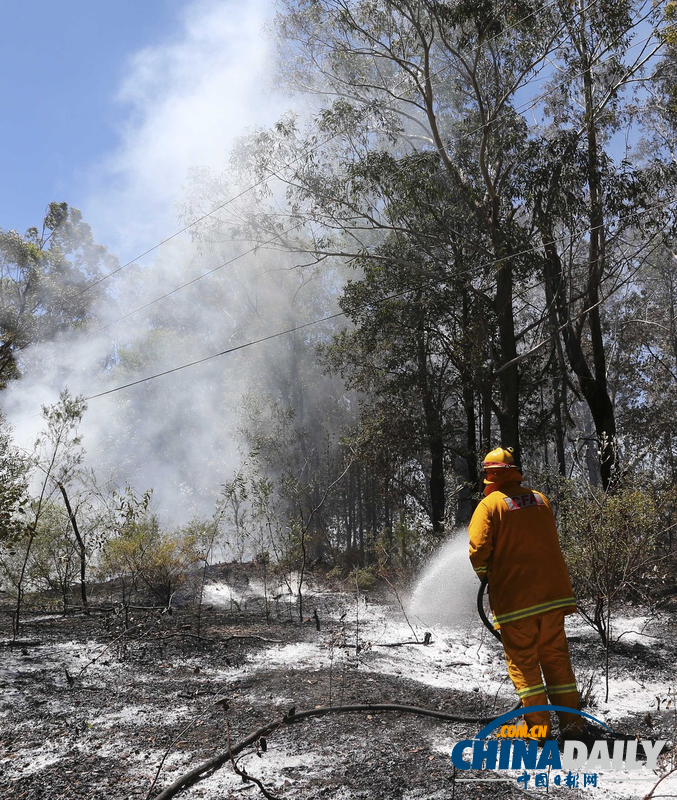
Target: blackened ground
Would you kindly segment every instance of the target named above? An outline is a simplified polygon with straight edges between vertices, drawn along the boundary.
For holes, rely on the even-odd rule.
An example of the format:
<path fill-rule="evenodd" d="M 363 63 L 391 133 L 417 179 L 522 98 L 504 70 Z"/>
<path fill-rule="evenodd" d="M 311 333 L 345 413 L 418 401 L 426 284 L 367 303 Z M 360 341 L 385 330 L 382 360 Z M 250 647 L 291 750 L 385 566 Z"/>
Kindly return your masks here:
<path fill-rule="evenodd" d="M 145 610 L 132 612 L 126 633 L 122 614 L 28 615 L 21 638 L 41 643 L 0 649 L 0 797 L 16 800 L 103 798 L 114 800 L 152 797 L 187 770 L 227 749 L 254 730 L 296 708 L 359 703 L 399 703 L 465 715 L 501 713 L 494 698 L 472 691 L 442 689 L 416 681 L 412 675 L 385 675 L 367 668 L 347 642 L 356 638 L 331 611 L 336 598 L 329 593 L 313 603 L 324 623 L 319 634 L 312 619 L 301 624 L 286 612 L 279 615 L 212 608 L 201 612 L 201 639 L 196 638 L 197 618 L 190 606 L 171 615 Z M 335 800 L 421 800 L 523 797 L 514 779 L 487 784 L 458 782 L 449 754 L 433 744 L 446 737 L 450 742 L 475 736 L 478 724 L 446 723 L 427 718 L 393 713 L 351 714 L 324 717 L 282 727 L 269 737 L 265 754 L 251 750 L 238 763 L 262 779 L 272 794 L 285 800 L 331 798 Z M 214 775 L 178 795 L 185 798 L 260 797 L 259 789 L 237 777 L 227 764 Z M 272 658 L 282 644 L 315 645 L 321 637 L 337 653 L 331 667 L 306 661 L 281 665 Z M 676 654 L 662 650 L 645 669 L 659 673 Z M 0 607 L 0 637 L 10 635 L 10 607 Z M 577 658 L 593 660 L 588 644 L 571 642 Z M 618 657 L 631 667 L 637 655 L 630 644 Z M 566 790 L 572 800 L 584 793 Z"/>

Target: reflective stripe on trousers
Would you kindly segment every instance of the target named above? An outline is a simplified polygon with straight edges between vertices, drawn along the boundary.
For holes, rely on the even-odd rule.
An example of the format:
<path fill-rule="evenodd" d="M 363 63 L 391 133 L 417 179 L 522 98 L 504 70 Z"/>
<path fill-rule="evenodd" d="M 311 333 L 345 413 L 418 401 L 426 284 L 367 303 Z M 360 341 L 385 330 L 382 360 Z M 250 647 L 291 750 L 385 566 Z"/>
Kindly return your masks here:
<path fill-rule="evenodd" d="M 522 702 L 525 707 L 546 704 L 561 705 L 576 709 L 581 708 L 564 629 L 564 610 L 557 609 L 544 614 L 501 625 L 501 634 L 509 675 Z M 558 712 L 561 729 L 580 729 L 583 719 L 578 715 Z M 528 725 L 545 725 L 550 734 L 550 716 L 547 710 L 524 715 Z"/>

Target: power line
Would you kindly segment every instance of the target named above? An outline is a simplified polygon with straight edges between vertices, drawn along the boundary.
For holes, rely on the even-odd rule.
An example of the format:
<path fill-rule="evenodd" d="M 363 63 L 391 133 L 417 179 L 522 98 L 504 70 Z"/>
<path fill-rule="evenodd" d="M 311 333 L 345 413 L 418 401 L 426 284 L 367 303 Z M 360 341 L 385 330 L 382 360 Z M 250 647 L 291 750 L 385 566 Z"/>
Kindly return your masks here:
<path fill-rule="evenodd" d="M 94 335 L 128 318 L 141 311 L 214 273 L 280 238 L 302 226 L 304 222 L 300 222 L 263 242 L 259 242 L 248 250 L 229 259 L 199 276 L 152 300 L 126 313 L 86 335 Z M 585 70 L 569 77 L 535 98 L 520 105 L 493 119 L 492 123 L 498 122 L 514 113 L 524 114 L 533 108 L 554 90 L 583 75 Z M 305 155 L 311 153 L 331 140 L 347 132 L 345 128 L 302 154 L 295 160 L 285 164 L 278 168 L 269 177 L 277 176 Z M 266 179 L 262 179 L 259 183 L 242 191 L 239 195 L 227 201 L 220 206 L 196 220 L 194 225 L 207 218 L 223 208 L 251 189 L 261 184 Z M 435 148 L 414 156 L 414 160 L 427 158 L 433 153 L 440 153 L 442 148 Z M 484 129 L 485 125 L 481 125 L 460 137 L 461 142 Z M 652 34 L 642 40 L 633 44 L 629 50 L 641 45 L 653 38 Z M 525 88 L 532 83 L 544 79 L 536 76 L 521 87 Z M 615 57 L 612 55 L 598 63 L 602 65 Z M 404 164 L 400 169 L 396 170 L 395 175 L 404 169 Z M 461 207 L 460 202 L 450 209 Z M 588 7 L 599 0 L 593 0 Z"/>
<path fill-rule="evenodd" d="M 254 340 L 227 349 L 211 355 L 178 366 L 86 397 L 85 400 L 90 400 L 117 392 L 188 368 L 253 346 L 274 339 L 344 316 L 347 312 L 339 312 Z M 373 305 L 379 305 L 402 296 L 426 284 L 422 284 L 417 287 L 410 287 L 400 292 L 376 300 Z M 540 250 L 543 245 L 539 245 L 533 248 L 514 254 L 514 257 L 521 256 Z M 584 231 L 580 231 L 567 238 L 573 239 L 585 232 L 590 232 L 593 228 Z M 623 219 L 625 219 L 653 210 L 653 207 L 642 212 L 636 212 Z M 667 207 L 672 204 L 677 203 L 677 199 L 673 199 L 667 204 L 662 204 L 662 207 Z M 560 242 L 568 237 L 562 237 L 552 242 Z M 494 262 L 490 262 L 479 267 L 491 266 Z"/>
<path fill-rule="evenodd" d="M 92 395 L 86 398 L 89 400 L 109 394 L 167 375 L 239 350 L 244 349 L 263 342 L 286 335 L 295 331 L 303 329 L 345 315 L 341 312 L 320 319 L 312 321 L 299 326 L 275 333 L 270 335 L 220 352 L 179 366 L 171 369 L 142 378 L 109 390 Z M 243 253 L 238 255 L 200 276 L 133 311 L 99 329 L 99 331 L 111 326 L 122 319 L 127 318 L 133 314 L 173 294 L 222 268 L 227 265 L 252 252 L 257 248 L 255 247 Z M 237 196 L 227 201 L 176 233 L 164 240 L 153 248 L 150 248 L 146 253 L 150 252 L 158 247 L 204 219 L 210 216 L 254 187 L 250 187 L 242 192 Z M 508 257 L 503 257 L 483 264 L 477 265 L 472 269 L 478 269 L 483 268 L 497 264 L 509 258 L 513 258 L 531 253 L 540 249 L 542 245 L 541 245 L 513 254 Z M 543 94 L 523 105 L 506 113 L 512 113 L 521 109 L 526 105 L 526 111 L 533 107 L 547 95 Z M 286 234 L 301 226 L 302 222 L 262 243 L 263 245 L 270 244 L 282 235 Z M 311 152 L 346 131 L 339 131 L 331 137 L 307 152 Z M 623 219 L 626 219 L 643 213 L 647 213 L 652 208 L 648 208 L 641 212 L 636 212 Z M 481 126 L 472 131 L 468 132 L 464 138 L 472 135 L 481 130 L 483 126 Z M 279 168 L 278 172 L 288 167 L 295 162 L 291 162 Z M 427 158 L 431 153 L 436 151 L 432 150 L 420 155 Z M 402 296 L 403 292 L 388 298 L 383 298 L 382 302 L 393 297 Z M 553 241 L 559 242 L 564 240 L 568 237 L 565 236 Z M 650 36 L 635 45 L 648 41 L 653 36 Z M 534 79 L 526 83 L 525 86 L 533 82 Z M 497 117 L 494 121 L 502 119 Z M 665 206 L 671 205 L 672 201 Z M 558 85 L 563 85 L 564 81 Z M 261 247 L 260 243 L 256 247 Z M 271 175 L 277 175 L 277 172 Z"/>
<path fill-rule="evenodd" d="M 127 389 L 183 370 L 232 353 L 249 348 L 258 344 L 288 335 L 292 333 L 347 315 L 342 311 L 290 328 L 235 346 L 196 360 L 108 389 L 85 397 L 85 401 L 89 401 Z M 410 287 L 399 292 L 376 300 L 372 305 L 380 305 L 391 300 L 401 297 L 407 293 L 425 287 L 425 283 Z M 528 254 L 539 250 L 542 244 L 533 248 L 514 254 L 514 257 Z M 38 413 L 15 421 L 19 423 L 41 416 Z M 571 240 L 583 233 L 590 232 L 594 228 L 590 228 L 570 235 Z M 641 212 L 635 212 L 624 219 L 647 212 L 656 207 L 652 207 Z M 667 203 L 657 207 L 666 207 L 677 202 L 676 198 Z M 530 288 L 533 290 L 544 281 L 540 282 Z M 568 237 L 560 237 L 556 242 L 560 242 Z M 496 262 L 492 262 L 480 266 L 486 267 Z"/>
<path fill-rule="evenodd" d="M 257 244 L 248 250 L 233 257 L 204 273 L 166 293 L 123 315 L 93 331 L 87 333 L 86 336 L 92 336 L 128 318 L 141 311 L 195 283 L 246 256 L 255 252 L 261 247 L 270 244 L 282 235 L 290 232 L 301 226 L 302 223 L 301 223 L 263 242 Z"/>
<path fill-rule="evenodd" d="M 117 392 L 188 368 L 253 346 L 273 339 L 281 337 L 330 320 L 343 316 L 345 312 L 338 312 L 331 315 L 263 337 L 241 344 L 202 358 L 128 383 L 84 398 L 87 401 Z"/>
<path fill-rule="evenodd" d="M 348 132 L 351 126 L 347 125 L 344 129 L 340 130 L 311 147 L 306 148 L 298 157 L 283 165 L 275 172 L 262 178 L 191 222 L 163 239 L 154 245 L 110 272 L 84 286 L 74 297 L 80 296 L 161 247 L 202 222 L 274 177 L 279 177 L 279 173 L 297 163 L 303 158 L 318 150 L 336 138 Z M 486 44 L 491 43 L 507 32 L 515 29 L 521 24 L 537 14 L 542 13 L 557 4 L 558 0 L 553 0 L 546 5 L 531 12 L 511 25 L 504 28 L 486 41 L 472 49 L 470 53 L 477 51 Z M 576 17 L 600 1 L 592 0 L 587 6 L 577 12 L 572 16 Z M 397 89 L 407 79 L 404 75 L 394 88 Z M 432 78 L 441 72 L 442 68 L 432 74 Z"/>

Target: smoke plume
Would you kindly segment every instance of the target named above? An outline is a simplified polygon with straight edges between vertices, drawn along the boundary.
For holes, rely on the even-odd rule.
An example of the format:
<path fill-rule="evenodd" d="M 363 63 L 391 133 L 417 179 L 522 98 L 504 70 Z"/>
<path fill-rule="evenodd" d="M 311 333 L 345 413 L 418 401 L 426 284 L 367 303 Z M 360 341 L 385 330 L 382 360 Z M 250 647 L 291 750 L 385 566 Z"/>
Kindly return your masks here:
<path fill-rule="evenodd" d="M 225 168 L 233 141 L 250 126 L 271 124 L 290 103 L 271 92 L 271 46 L 262 28 L 272 17 L 272 5 L 264 0 L 248 3 L 212 0 L 186 6 L 181 34 L 169 42 L 142 50 L 132 59 L 115 102 L 121 117 L 118 148 L 101 164 L 93 165 L 91 198 L 82 211 L 97 240 L 107 245 L 125 264 L 181 228 L 176 209 L 183 201 L 183 187 L 191 168 L 205 167 L 217 174 Z M 226 242 L 213 249 L 194 245 L 189 231 L 172 238 L 97 287 L 96 322 L 86 331 L 75 332 L 29 350 L 22 360 L 24 376 L 1 396 L 18 443 L 29 448 L 41 426 L 40 405 L 55 403 L 62 388 L 88 396 L 158 373 L 322 315 L 327 303 L 317 291 L 298 295 L 301 280 L 289 257 L 263 251 L 244 255 L 252 244 Z M 89 401 L 82 429 L 88 462 L 105 478 L 131 483 L 140 491 L 153 486 L 160 517 L 172 523 L 209 511 L 220 485 L 239 462 L 237 429 L 242 419 L 242 397 L 267 391 L 266 375 L 273 368 L 284 370 L 290 342 L 279 339 Z M 234 262 L 159 301 L 151 301 L 237 257 Z"/>

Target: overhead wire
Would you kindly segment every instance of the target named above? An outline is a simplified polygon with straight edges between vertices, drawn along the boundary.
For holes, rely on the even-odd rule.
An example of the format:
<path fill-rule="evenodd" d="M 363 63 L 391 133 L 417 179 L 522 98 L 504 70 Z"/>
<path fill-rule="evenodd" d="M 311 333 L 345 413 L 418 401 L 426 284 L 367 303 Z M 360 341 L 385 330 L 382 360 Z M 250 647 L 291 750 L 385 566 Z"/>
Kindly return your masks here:
<path fill-rule="evenodd" d="M 208 277 L 248 255 L 301 227 L 304 223 L 300 222 L 286 230 L 280 232 L 263 242 L 258 242 L 250 249 L 231 258 L 202 274 L 184 283 L 172 290 L 128 312 L 85 335 L 94 335 L 122 321 L 189 286 L 193 285 L 204 278 Z M 492 120 L 492 125 L 515 113 L 525 114 L 537 105 L 554 90 L 583 75 L 583 71 L 562 81 L 542 94 L 508 111 Z M 297 159 L 279 167 L 269 177 L 279 177 L 281 173 L 305 155 L 314 151 L 338 136 L 345 134 L 347 129 L 338 132 L 303 154 Z M 195 224 L 209 217 L 267 179 L 263 179 L 259 183 L 250 187 L 210 212 L 200 217 Z M 429 158 L 431 154 L 439 153 L 442 148 L 434 148 L 415 156 L 413 160 Z M 481 125 L 459 137 L 460 142 L 483 130 L 485 126 Z M 653 38 L 653 34 L 632 45 L 628 50 L 641 45 Z M 525 83 L 522 88 L 529 86 L 533 82 L 546 79 L 538 76 Z M 610 56 L 599 64 L 601 65 L 614 58 Z M 449 210 L 460 207 L 462 203 L 458 203 Z M 399 169 L 393 174 L 396 174 L 404 169 L 404 165 Z M 600 0 L 592 0 L 588 7 Z M 374 230 L 368 227 L 360 230 Z"/>
<path fill-rule="evenodd" d="M 160 378 L 241 350 L 247 349 L 256 345 L 345 316 L 347 312 L 341 311 L 284 330 L 237 345 L 209 355 L 118 386 L 85 396 L 83 400 L 88 401 L 112 394 Z M 415 286 L 410 286 L 396 293 L 391 294 L 373 301 L 372 305 L 377 306 L 403 296 L 410 292 L 425 288 L 426 283 L 421 283 Z M 662 206 L 665 207 L 677 203 L 677 198 Z M 17 421 L 22 422 L 40 415 L 33 415 Z M 533 252 L 540 249 L 541 245 L 523 253 Z M 618 289 L 621 284 L 613 289 L 605 299 Z M 653 209 L 645 209 L 644 212 L 636 212 L 631 216 L 646 212 Z M 589 228 L 585 231 L 579 231 L 576 235 L 593 230 Z"/>
<path fill-rule="evenodd" d="M 82 288 L 73 296 L 77 297 L 97 286 L 184 233 L 193 228 L 250 192 L 264 184 L 301 160 L 350 130 L 351 125 L 349 125 L 310 147 L 304 148 L 302 153 L 298 157 L 283 165 L 275 171 L 243 189 L 236 194 L 158 242 L 144 251 L 103 276 L 92 281 Z M 558 0 L 551 0 L 551 2 L 540 8 L 533 11 L 521 18 L 511 25 L 507 26 L 483 43 L 471 49 L 470 53 L 478 51 L 480 47 L 492 42 L 537 14 L 542 13 L 557 4 Z M 589 4 L 575 13 L 574 17 L 596 4 L 599 0 L 590 0 Z M 404 75 L 394 88 L 396 89 L 407 79 Z M 431 77 L 436 76 L 442 69 L 434 72 Z"/>
<path fill-rule="evenodd" d="M 242 258 L 255 252 L 259 249 L 273 242 L 280 237 L 281 233 L 265 241 L 258 243 L 249 249 L 233 257 L 204 273 L 190 280 L 170 291 L 126 313 L 112 321 L 86 334 L 86 336 L 92 336 L 104 330 L 165 299 L 194 284 Z M 299 223 L 286 231 L 282 232 L 283 234 L 290 233 L 304 223 Z"/>
<path fill-rule="evenodd" d="M 345 312 L 337 312 L 337 313 L 268 335 L 224 350 L 207 356 L 131 382 L 85 397 L 85 401 L 87 401 L 101 397 L 168 375 L 247 348 L 274 339 L 290 334 L 339 317 L 344 316 Z"/>
<path fill-rule="evenodd" d="M 205 362 L 259 344 L 345 315 L 345 312 L 338 312 L 331 315 L 229 348 L 219 352 L 110 389 L 87 396 L 86 401 L 114 393 Z M 347 128 L 334 134 L 303 153 L 296 159 L 278 168 L 275 172 L 226 201 L 183 228 L 166 238 L 131 261 L 85 288 L 91 288 L 135 261 L 206 219 L 269 179 L 276 176 L 302 158 L 330 141 L 347 132 Z M 228 265 L 261 247 L 271 243 L 280 237 L 300 227 L 303 223 L 298 224 L 280 233 L 263 243 L 259 242 L 255 247 L 234 257 L 196 278 L 105 325 L 93 332 L 99 332 L 171 295 Z M 540 244 L 533 248 L 493 260 L 485 264 L 473 266 L 473 271 L 500 263 L 506 259 L 522 256 L 539 250 L 544 245 Z M 549 91 L 507 112 L 504 117 L 517 111 L 526 113 L 553 90 Z M 509 28 L 503 29 L 494 39 L 533 15 L 534 11 Z M 376 302 L 383 302 L 400 296 L 413 289 L 409 288 L 401 292 Z M 484 126 L 479 127 L 466 133 L 463 138 L 469 137 L 481 130 Z M 638 46 L 653 38 L 653 34 L 633 45 Z M 420 157 L 427 157 L 439 149 L 424 152 Z M 652 208 L 648 208 L 641 212 L 634 212 L 631 216 L 646 213 Z M 573 79 L 571 77 L 557 85 L 561 85 Z M 566 240 L 567 236 L 559 238 L 556 242 Z M 589 7 L 599 0 L 592 0 Z M 535 78 L 524 85 L 526 86 L 533 82 Z M 541 11 L 555 3 L 551 3 Z M 497 121 L 502 117 L 498 117 L 493 122 Z M 674 200 L 664 206 L 669 206 Z"/>

